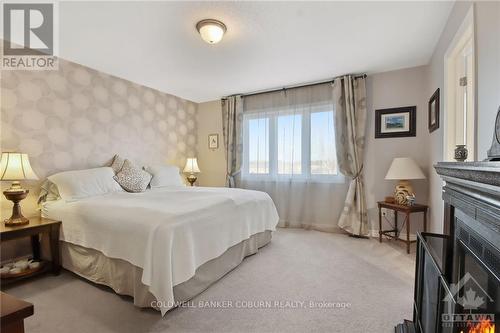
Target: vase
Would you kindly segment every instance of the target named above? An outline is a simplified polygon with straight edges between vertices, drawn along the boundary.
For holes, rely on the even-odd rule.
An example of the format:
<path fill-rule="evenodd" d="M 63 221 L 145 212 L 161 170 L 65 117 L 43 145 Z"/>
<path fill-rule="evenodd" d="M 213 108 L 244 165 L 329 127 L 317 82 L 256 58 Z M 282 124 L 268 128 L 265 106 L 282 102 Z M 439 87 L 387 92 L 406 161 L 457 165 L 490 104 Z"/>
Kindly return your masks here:
<path fill-rule="evenodd" d="M 408 196 L 414 195 L 413 194 L 413 189 L 410 182 L 407 180 L 400 180 L 396 186 L 395 188 L 394 195 L 395 202 L 400 205 L 407 205 L 408 203 L 408 199 L 407 201 Z"/>
<path fill-rule="evenodd" d="M 468 155 L 468 151 L 465 145 L 456 145 L 456 147 L 454 151 L 454 159 L 459 162 L 463 162 L 467 159 Z"/>

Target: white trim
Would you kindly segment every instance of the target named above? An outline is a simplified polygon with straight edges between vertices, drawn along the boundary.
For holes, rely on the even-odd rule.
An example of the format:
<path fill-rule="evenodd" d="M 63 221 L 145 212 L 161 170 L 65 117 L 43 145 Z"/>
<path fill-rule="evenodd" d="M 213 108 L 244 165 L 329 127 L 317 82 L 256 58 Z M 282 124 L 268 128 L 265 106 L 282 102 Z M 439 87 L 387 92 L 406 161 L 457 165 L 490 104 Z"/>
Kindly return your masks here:
<path fill-rule="evenodd" d="M 474 8 L 474 4 L 472 4 L 462 23 L 456 33 L 444 55 L 444 88 L 442 93 L 443 105 L 442 116 L 440 120 L 443 127 L 443 154 L 442 159 L 445 161 L 453 161 L 453 152 L 455 144 L 455 131 L 451 132 L 450 128 L 451 124 L 455 124 L 455 113 L 450 110 L 454 110 L 456 101 L 455 94 L 454 85 L 457 79 L 453 74 L 456 72 L 454 60 L 458 52 L 463 49 L 466 43 L 471 41 L 472 49 L 473 74 L 470 82 L 474 85 L 473 96 L 471 96 L 474 102 L 473 128 L 473 133 L 472 137 L 474 141 L 471 148 L 469 141 L 467 145 L 470 149 L 469 159 L 476 160 L 477 150 L 477 139 L 476 141 L 477 133 L 477 78 L 475 48 L 475 31 Z"/>

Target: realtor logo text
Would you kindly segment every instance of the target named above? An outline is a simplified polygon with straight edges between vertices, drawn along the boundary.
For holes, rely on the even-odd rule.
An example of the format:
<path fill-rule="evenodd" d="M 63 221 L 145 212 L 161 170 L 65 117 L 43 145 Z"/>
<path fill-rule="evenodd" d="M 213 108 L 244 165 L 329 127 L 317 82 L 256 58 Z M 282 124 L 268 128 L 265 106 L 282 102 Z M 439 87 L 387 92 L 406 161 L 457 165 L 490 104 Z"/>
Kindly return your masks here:
<path fill-rule="evenodd" d="M 55 45 L 54 13 L 55 3 L 3 3 L 2 9 L 3 11 L 3 54 L 1 65 L 3 70 L 52 70 L 57 69 L 57 59 L 54 55 Z"/>

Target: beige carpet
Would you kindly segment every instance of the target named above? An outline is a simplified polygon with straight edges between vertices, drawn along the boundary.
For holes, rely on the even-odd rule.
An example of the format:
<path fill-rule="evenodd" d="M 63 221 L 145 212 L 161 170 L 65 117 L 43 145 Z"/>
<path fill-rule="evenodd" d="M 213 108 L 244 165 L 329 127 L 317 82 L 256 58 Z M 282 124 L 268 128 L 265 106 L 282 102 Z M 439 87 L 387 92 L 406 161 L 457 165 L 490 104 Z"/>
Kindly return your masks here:
<path fill-rule="evenodd" d="M 129 298 L 119 296 L 107 289 L 87 282 L 66 271 L 59 276 L 48 275 L 7 288 L 3 291 L 35 303 L 35 315 L 26 320 L 26 333 L 43 332 L 90 332 L 94 333 L 119 332 L 315 332 L 393 332 L 393 326 L 404 318 L 411 318 L 413 286 L 414 254 L 406 255 L 402 245 L 387 241 L 381 244 L 374 240 L 353 239 L 344 235 L 294 229 L 279 229 L 274 235 L 273 241 L 257 254 L 248 258 L 237 268 L 196 298 L 187 307 L 175 309 L 162 318 L 157 311 L 136 309 Z M 334 303 L 350 303 L 349 308 L 320 308 L 319 305 L 340 306 Z M 200 307 L 200 300 L 204 306 L 210 301 L 218 301 L 222 308 Z M 316 303 L 316 307 L 311 307 L 311 301 Z"/>

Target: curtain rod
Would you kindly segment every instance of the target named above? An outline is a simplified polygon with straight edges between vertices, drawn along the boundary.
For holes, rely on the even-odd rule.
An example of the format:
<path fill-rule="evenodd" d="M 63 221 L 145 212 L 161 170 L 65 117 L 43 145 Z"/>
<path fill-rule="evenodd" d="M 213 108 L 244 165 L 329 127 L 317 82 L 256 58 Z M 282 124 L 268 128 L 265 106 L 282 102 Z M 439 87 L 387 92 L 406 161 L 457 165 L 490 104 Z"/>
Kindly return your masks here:
<path fill-rule="evenodd" d="M 224 100 L 228 97 L 240 95 L 243 97 L 253 96 L 256 95 L 269 93 L 281 91 L 286 91 L 286 90 L 299 88 L 308 87 L 325 84 L 328 83 L 333 83 L 337 77 L 330 80 L 312 83 L 291 86 L 279 88 L 274 88 L 267 90 L 253 92 L 245 94 L 233 94 L 222 98 L 222 100 Z M 355 76 L 354 75 L 354 79 L 365 78 L 367 77 L 367 74 L 363 74 Z"/>

